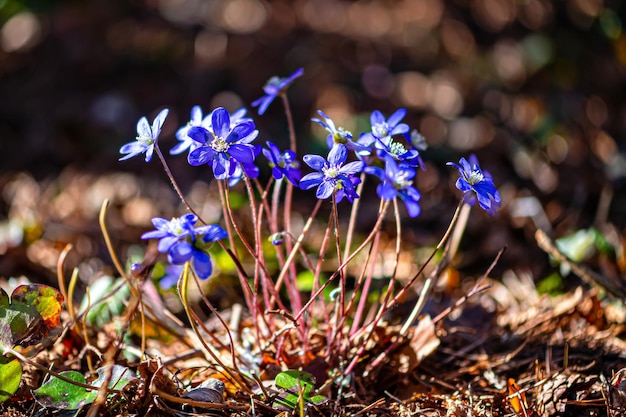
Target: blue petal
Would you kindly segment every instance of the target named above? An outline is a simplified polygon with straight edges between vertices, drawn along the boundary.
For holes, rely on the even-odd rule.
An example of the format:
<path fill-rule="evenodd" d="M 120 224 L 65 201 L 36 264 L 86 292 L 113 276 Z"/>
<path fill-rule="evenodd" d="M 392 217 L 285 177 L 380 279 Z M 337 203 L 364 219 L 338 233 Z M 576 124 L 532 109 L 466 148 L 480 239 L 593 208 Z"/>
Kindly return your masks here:
<path fill-rule="evenodd" d="M 372 145 L 376 140 L 376 138 L 371 132 L 367 132 L 369 133 L 362 134 L 357 141 L 357 143 L 361 145 L 361 146 L 368 147 Z"/>
<path fill-rule="evenodd" d="M 393 200 L 397 195 L 397 190 L 387 182 L 378 185 L 377 189 L 377 193 L 382 200 Z"/>
<path fill-rule="evenodd" d="M 415 201 L 408 199 L 404 199 L 404 202 L 408 213 L 411 218 L 416 217 L 418 216 L 420 212 L 420 208 L 419 204 Z"/>
<path fill-rule="evenodd" d="M 472 189 L 471 185 L 469 185 L 461 176 L 456 182 L 456 188 L 465 193 L 471 191 Z"/>
<path fill-rule="evenodd" d="M 310 154 L 308 154 L 303 157 L 303 161 L 310 167 L 315 170 L 320 171 L 326 164 L 326 160 L 322 157 L 318 155 Z"/>
<path fill-rule="evenodd" d="M 361 161 L 354 161 L 345 165 L 339 169 L 339 173 L 349 175 L 358 173 L 362 171 L 365 166 L 365 163 Z"/>
<path fill-rule="evenodd" d="M 403 191 L 407 198 L 409 198 L 414 201 L 418 201 L 422 198 L 418 190 L 414 187 L 409 187 Z"/>
<path fill-rule="evenodd" d="M 255 124 L 250 121 L 236 125 L 232 130 L 227 136 L 223 136 L 228 143 L 232 143 L 247 137 L 254 132 L 255 128 Z"/>
<path fill-rule="evenodd" d="M 205 144 L 210 140 L 211 136 L 210 132 L 202 126 L 193 126 L 188 130 L 187 135 L 188 136 L 195 141 L 201 144 Z"/>
<path fill-rule="evenodd" d="M 217 153 L 214 159 L 213 164 L 213 170 L 215 178 L 221 180 L 226 179 L 230 173 L 230 159 L 225 157 L 223 153 Z"/>
<path fill-rule="evenodd" d="M 385 176 L 385 174 L 382 168 L 373 166 L 367 166 L 364 168 L 364 172 L 368 174 L 373 175 L 379 178 L 379 179 L 384 180 Z"/>
<path fill-rule="evenodd" d="M 152 134 L 150 126 L 148 121 L 146 117 L 141 117 L 137 124 L 137 132 L 138 136 L 152 138 Z"/>
<path fill-rule="evenodd" d="M 180 237 L 176 236 L 166 236 L 159 240 L 158 245 L 158 251 L 162 253 L 165 253 L 171 250 L 172 246 L 176 244 L 180 239 Z"/>
<path fill-rule="evenodd" d="M 133 141 L 124 145 L 120 149 L 120 153 L 127 154 L 119 159 L 121 161 L 129 159 L 146 151 L 147 147 L 143 144 L 137 141 Z"/>
<path fill-rule="evenodd" d="M 214 109 L 212 115 L 212 126 L 214 134 L 217 136 L 225 139 L 228 135 L 230 131 L 230 117 L 228 111 L 221 107 Z"/>
<path fill-rule="evenodd" d="M 347 157 L 347 149 L 345 145 L 341 144 L 334 144 L 328 155 L 328 163 L 332 166 L 336 166 L 344 163 Z"/>
<path fill-rule="evenodd" d="M 164 237 L 169 235 L 169 233 L 165 231 L 159 230 L 155 230 L 153 231 L 147 232 L 143 234 L 142 233 L 141 239 L 160 239 Z"/>
<path fill-rule="evenodd" d="M 169 226 L 170 221 L 164 218 L 160 217 L 156 217 L 152 219 L 152 221 L 153 225 L 158 229 L 167 229 L 168 224 Z"/>
<path fill-rule="evenodd" d="M 211 162 L 214 158 L 216 154 L 214 150 L 206 145 L 196 149 L 191 152 L 188 156 L 188 160 L 189 164 L 193 166 L 197 166 L 205 164 Z"/>
<path fill-rule="evenodd" d="M 389 126 L 394 127 L 403 119 L 407 112 L 407 110 L 403 108 L 399 109 L 390 116 L 387 122 Z"/>
<path fill-rule="evenodd" d="M 254 162 L 255 156 L 254 151 L 251 145 L 239 144 L 234 144 L 229 147 L 228 152 L 230 156 L 239 162 L 245 164 L 250 164 Z"/>
<path fill-rule="evenodd" d="M 210 257 L 207 253 L 198 249 L 194 249 L 193 260 L 193 266 L 195 271 L 199 278 L 203 279 L 207 279 L 211 275 L 212 271 L 212 265 Z"/>
<path fill-rule="evenodd" d="M 192 258 L 194 249 L 192 245 L 188 242 L 184 241 L 180 241 L 175 244 L 171 247 L 168 255 L 168 259 L 170 263 L 175 264 L 183 264 Z"/>
<path fill-rule="evenodd" d="M 278 167 L 279 166 L 274 166 L 272 169 L 272 176 L 277 180 L 283 178 L 284 174 L 284 170 Z"/>
<path fill-rule="evenodd" d="M 301 179 L 299 185 L 302 190 L 307 190 L 316 186 L 320 184 L 323 180 L 324 174 L 318 172 L 314 172 L 306 175 Z"/>
<path fill-rule="evenodd" d="M 263 148 L 262 151 L 263 154 L 268 161 L 269 163 L 274 165 L 278 164 L 278 155 L 272 152 L 272 150 L 270 150 Z"/>
<path fill-rule="evenodd" d="M 383 115 L 380 111 L 376 110 L 371 114 L 370 119 L 371 126 L 374 126 L 380 124 L 385 123 L 385 119 Z"/>
<path fill-rule="evenodd" d="M 329 198 L 332 194 L 334 190 L 334 184 L 330 181 L 323 181 L 319 186 L 316 192 L 316 197 L 319 199 L 325 199 Z"/>
<path fill-rule="evenodd" d="M 156 140 L 158 137 L 160 133 L 162 127 L 169 112 L 169 109 L 165 108 L 157 115 L 153 121 L 152 126 L 152 135 L 151 137 Z"/>
<path fill-rule="evenodd" d="M 202 240 L 207 243 L 212 242 L 226 238 L 228 235 L 226 231 L 220 226 L 216 224 L 204 226 L 196 229 L 197 233 L 202 235 Z"/>
<path fill-rule="evenodd" d="M 391 135 L 396 135 L 403 134 L 410 131 L 410 127 L 406 124 L 402 123 L 397 126 L 394 127 L 391 132 Z"/>
<path fill-rule="evenodd" d="M 253 107 L 259 106 L 258 113 L 259 115 L 263 115 L 266 111 L 270 104 L 271 104 L 275 97 L 275 95 L 266 95 L 255 101 L 252 104 Z"/>
<path fill-rule="evenodd" d="M 154 146 L 149 146 L 146 150 L 145 160 L 146 162 L 150 162 L 152 158 L 154 149 Z"/>

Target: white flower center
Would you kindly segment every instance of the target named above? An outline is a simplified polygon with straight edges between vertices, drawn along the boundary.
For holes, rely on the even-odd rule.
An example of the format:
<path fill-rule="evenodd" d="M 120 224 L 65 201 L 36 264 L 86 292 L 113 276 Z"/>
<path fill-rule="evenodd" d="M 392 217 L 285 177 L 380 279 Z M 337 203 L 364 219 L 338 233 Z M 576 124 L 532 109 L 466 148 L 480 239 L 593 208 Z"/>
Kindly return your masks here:
<path fill-rule="evenodd" d="M 172 218 L 170 222 L 169 223 L 169 229 L 172 234 L 177 236 L 181 235 L 186 231 L 184 227 L 183 228 L 184 221 L 183 221 L 179 218 Z"/>
<path fill-rule="evenodd" d="M 345 144 L 348 140 L 352 138 L 352 133 L 349 131 L 341 127 L 340 127 L 334 132 L 333 137 L 333 139 L 335 143 L 340 143 Z"/>
<path fill-rule="evenodd" d="M 387 136 L 388 136 L 389 132 L 387 123 L 379 123 L 381 124 L 377 124 L 372 127 L 372 131 L 375 136 L 379 138 L 383 138 Z"/>
<path fill-rule="evenodd" d="M 148 146 L 150 146 L 154 144 L 154 141 L 152 137 L 144 136 L 137 136 L 136 139 L 138 141 L 142 144 Z"/>
<path fill-rule="evenodd" d="M 413 184 L 413 181 L 408 178 L 409 176 L 409 172 L 403 171 L 404 172 L 400 172 L 395 176 L 394 181 L 394 187 L 399 190 L 403 190 L 409 187 Z"/>
<path fill-rule="evenodd" d="M 224 138 L 219 137 L 215 137 L 215 138 L 210 144 L 211 148 L 216 152 L 220 153 L 221 152 L 225 152 L 229 149 L 230 143 L 226 142 Z"/>
<path fill-rule="evenodd" d="M 466 180 L 470 185 L 474 185 L 484 180 L 484 175 L 478 170 L 474 170 L 469 173 L 465 175 L 466 179 Z"/>
<path fill-rule="evenodd" d="M 394 156 L 400 156 L 406 153 L 407 151 L 403 144 L 398 142 L 392 141 L 391 142 L 389 147 L 390 149 L 390 153 Z"/>
<path fill-rule="evenodd" d="M 326 177 L 331 178 L 336 178 L 339 174 L 339 169 L 336 167 L 328 167 L 330 168 L 323 169 L 323 173 L 324 173 Z"/>

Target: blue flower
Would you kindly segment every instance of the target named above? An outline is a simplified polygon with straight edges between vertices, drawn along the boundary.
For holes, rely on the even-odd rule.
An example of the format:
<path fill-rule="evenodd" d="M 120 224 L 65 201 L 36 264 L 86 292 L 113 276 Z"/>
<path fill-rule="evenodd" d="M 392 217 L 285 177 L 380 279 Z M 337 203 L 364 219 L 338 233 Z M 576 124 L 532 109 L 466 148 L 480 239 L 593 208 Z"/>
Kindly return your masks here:
<path fill-rule="evenodd" d="M 268 159 L 270 168 L 272 169 L 272 174 L 275 179 L 287 178 L 293 185 L 297 186 L 301 177 L 300 166 L 295 153 L 291 150 L 287 150 L 281 153 L 278 147 L 272 141 L 266 141 L 268 149 L 262 149 L 264 156 Z"/>
<path fill-rule="evenodd" d="M 374 143 L 377 139 L 387 143 L 391 138 L 393 136 L 406 133 L 410 129 L 408 125 L 400 122 L 406 114 L 406 109 L 401 108 L 394 112 L 387 120 L 380 111 L 376 110 L 370 115 L 371 132 L 366 133 L 361 136 L 358 141 L 362 146 L 369 146 Z"/>
<path fill-rule="evenodd" d="M 411 146 L 407 149 L 404 144 L 389 137 L 382 139 L 375 139 L 374 146 L 377 155 L 381 160 L 386 161 L 389 157 L 399 162 L 412 167 L 417 167 L 421 165 L 421 158 L 418 150 Z"/>
<path fill-rule="evenodd" d="M 181 275 L 183 271 L 183 265 L 167 265 L 165 268 L 165 273 L 160 279 L 159 284 L 162 289 L 166 290 L 172 288 L 177 282 Z"/>
<path fill-rule="evenodd" d="M 345 145 L 341 144 L 335 144 L 331 149 L 326 160 L 322 156 L 309 154 L 304 156 L 303 161 L 313 169 L 317 171 L 306 175 L 301 179 L 300 184 L 301 189 L 306 190 L 318 186 L 316 193 L 317 199 L 327 199 L 332 195 L 333 191 L 337 191 L 337 202 L 344 196 L 351 202 L 358 197 L 355 188 L 354 175 L 362 171 L 365 165 L 362 161 L 356 161 L 344 164 L 347 158 L 347 149 Z"/>
<path fill-rule="evenodd" d="M 366 167 L 364 171 L 369 174 L 373 174 L 383 181 L 377 188 L 377 193 L 382 200 L 392 200 L 399 196 L 404 202 L 410 217 L 415 217 L 419 215 L 420 209 L 418 202 L 421 198 L 419 191 L 413 186 L 413 179 L 416 174 L 415 169 L 406 165 L 398 165 L 392 157 L 387 157 L 384 171 L 381 167 L 370 166 Z"/>
<path fill-rule="evenodd" d="M 481 169 L 475 155 L 471 155 L 469 163 L 465 158 L 461 158 L 458 164 L 449 161 L 447 165 L 453 166 L 458 169 L 460 176 L 456 182 L 456 187 L 465 194 L 464 200 L 470 204 L 475 202 L 474 197 L 471 192 L 474 192 L 481 208 L 493 215 L 501 204 L 501 197 L 497 190 L 489 172 Z"/>
<path fill-rule="evenodd" d="M 176 137 L 179 143 L 170 150 L 170 154 L 175 155 L 181 154 L 187 150 L 193 151 L 201 145 L 187 134 L 192 127 L 200 126 L 210 131 L 212 128 L 212 112 L 203 117 L 203 113 L 201 107 L 196 105 L 191 110 L 191 116 L 186 125 L 178 129 L 176 133 Z M 230 115 L 231 128 L 243 122 L 253 121 L 249 118 L 244 118 L 247 111 L 245 108 L 241 108 Z"/>
<path fill-rule="evenodd" d="M 217 224 L 195 227 L 198 219 L 194 214 L 187 214 L 170 220 L 158 217 L 151 220 L 157 229 L 143 234 L 141 239 L 159 239 L 158 246 L 159 253 L 168 253 L 168 260 L 171 264 L 180 265 L 191 262 L 194 269 L 200 278 L 205 279 L 211 275 L 212 269 L 212 263 L 206 248 L 209 243 L 225 238 L 228 234 Z"/>
<path fill-rule="evenodd" d="M 146 117 L 142 117 L 138 122 L 137 127 L 137 136 L 135 141 L 123 145 L 120 149 L 120 154 L 127 154 L 120 158 L 120 161 L 128 159 L 145 152 L 145 161 L 149 163 L 152 158 L 154 147 L 157 141 L 162 128 L 169 111 L 168 109 L 163 109 L 155 118 L 151 126 L 150 126 Z"/>
<path fill-rule="evenodd" d="M 352 140 L 352 133 L 341 127 L 336 127 L 332 119 L 319 109 L 318 112 L 322 119 L 313 118 L 312 121 L 320 125 L 329 132 L 326 139 L 327 145 L 329 149 L 336 143 L 344 144 L 351 150 L 358 154 L 364 154 L 366 155 L 370 153 L 368 147 L 357 143 Z"/>
<path fill-rule="evenodd" d="M 283 94 L 286 90 L 293 82 L 297 78 L 303 75 L 303 68 L 300 68 L 286 78 L 272 77 L 266 84 L 263 89 L 266 95 L 256 100 L 252 104 L 253 107 L 259 106 L 258 113 L 259 115 L 263 115 L 268 107 L 278 95 Z"/>
<path fill-rule="evenodd" d="M 177 155 L 188 150 L 193 150 L 200 145 L 187 134 L 192 127 L 199 126 L 203 126 L 208 129 L 210 125 L 211 116 L 210 114 L 205 117 L 203 115 L 201 107 L 196 105 L 192 107 L 190 119 L 186 125 L 178 129 L 175 135 L 179 143 L 170 150 L 170 154 Z"/>
<path fill-rule="evenodd" d="M 234 174 L 238 163 L 245 165 L 253 163 L 256 156 L 254 146 L 250 144 L 258 134 L 254 124 L 250 119 L 233 125 L 228 111 L 221 107 L 214 110 L 211 115 L 211 126 L 207 128 L 203 126 L 192 126 L 186 134 L 201 145 L 188 154 L 188 162 L 195 166 L 206 164 L 212 166 L 215 179 L 225 179 Z"/>

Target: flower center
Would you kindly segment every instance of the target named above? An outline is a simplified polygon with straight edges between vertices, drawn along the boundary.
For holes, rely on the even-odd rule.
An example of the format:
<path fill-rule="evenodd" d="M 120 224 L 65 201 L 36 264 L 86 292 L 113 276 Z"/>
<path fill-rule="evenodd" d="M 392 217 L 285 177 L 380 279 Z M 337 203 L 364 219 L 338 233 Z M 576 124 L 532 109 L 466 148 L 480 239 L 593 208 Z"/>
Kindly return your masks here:
<path fill-rule="evenodd" d="M 169 227 L 170 231 L 173 235 L 178 236 L 184 234 L 186 230 L 184 226 L 184 221 L 183 221 L 179 218 L 172 218 L 170 222 L 169 223 Z"/>
<path fill-rule="evenodd" d="M 333 137 L 333 139 L 335 143 L 339 143 L 343 144 L 347 143 L 348 140 L 352 138 L 352 132 L 348 131 L 341 127 L 340 127 L 334 132 Z"/>
<path fill-rule="evenodd" d="M 403 190 L 409 187 L 413 184 L 413 181 L 408 178 L 409 177 L 409 173 L 410 172 L 402 171 L 395 176 L 394 181 L 394 187 L 399 190 Z"/>
<path fill-rule="evenodd" d="M 278 87 L 284 80 L 285 79 L 277 76 L 273 76 L 267 81 L 266 85 L 269 86 L 273 86 Z"/>
<path fill-rule="evenodd" d="M 396 156 L 400 156 L 406 153 L 407 151 L 403 144 L 398 142 L 392 141 L 391 142 L 389 146 L 389 151 L 391 155 Z"/>
<path fill-rule="evenodd" d="M 470 185 L 474 185 L 484 180 L 484 174 L 479 170 L 474 170 L 469 173 L 470 174 L 465 174 L 466 180 Z"/>
<path fill-rule="evenodd" d="M 211 143 L 210 145 L 212 149 L 216 152 L 220 153 L 221 152 L 226 152 L 230 146 L 228 142 L 226 142 L 224 138 L 219 137 L 215 137 L 215 138 Z"/>
<path fill-rule="evenodd" d="M 339 174 L 339 169 L 336 167 L 330 167 L 323 170 L 323 171 L 326 177 L 331 178 L 336 178 Z"/>
<path fill-rule="evenodd" d="M 381 138 L 387 137 L 389 135 L 389 131 L 387 123 L 381 123 L 373 126 L 372 127 L 372 132 L 376 137 Z"/>
<path fill-rule="evenodd" d="M 137 136 L 136 139 L 138 141 L 142 144 L 148 146 L 149 146 L 153 145 L 155 141 L 154 140 L 152 137 L 144 136 Z"/>

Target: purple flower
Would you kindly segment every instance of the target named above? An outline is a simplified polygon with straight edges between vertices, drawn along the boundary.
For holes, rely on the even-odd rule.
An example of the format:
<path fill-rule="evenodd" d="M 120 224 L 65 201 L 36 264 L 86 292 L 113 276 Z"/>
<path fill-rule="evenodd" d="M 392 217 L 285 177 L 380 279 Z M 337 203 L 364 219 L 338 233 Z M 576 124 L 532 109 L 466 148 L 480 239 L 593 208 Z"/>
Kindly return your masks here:
<path fill-rule="evenodd" d="M 181 154 L 187 150 L 193 151 L 201 145 L 187 134 L 192 127 L 200 126 L 210 131 L 212 128 L 212 112 L 203 117 L 203 113 L 201 107 L 196 105 L 191 110 L 191 116 L 186 125 L 178 129 L 176 133 L 176 138 L 178 139 L 179 143 L 170 150 L 170 154 L 175 155 Z M 247 112 L 245 108 L 241 108 L 230 115 L 230 121 L 231 127 L 233 127 L 240 123 L 245 122 L 252 121 L 252 119 L 244 117 Z"/>
<path fill-rule="evenodd" d="M 205 164 L 212 166 L 215 179 L 225 179 L 234 174 L 238 163 L 245 165 L 253 163 L 256 156 L 254 146 L 249 143 L 259 134 L 251 120 L 242 121 L 236 125 L 231 124 L 231 118 L 228 112 L 223 108 L 216 108 L 211 115 L 211 126 L 207 128 L 203 126 L 192 126 L 186 134 L 201 145 L 188 154 L 188 162 L 192 165 L 197 166 Z"/>
<path fill-rule="evenodd" d="M 406 114 L 406 109 L 401 108 L 394 113 L 387 120 L 380 111 L 376 110 L 370 115 L 371 132 L 366 133 L 361 136 L 358 141 L 362 146 L 369 146 L 377 140 L 388 142 L 392 136 L 403 134 L 409 131 L 409 126 L 404 123 L 399 123 Z"/>
<path fill-rule="evenodd" d="M 474 197 L 471 192 L 474 192 L 481 208 L 486 211 L 492 216 L 501 204 L 501 197 L 497 190 L 489 172 L 481 169 L 475 155 L 471 155 L 469 163 L 465 158 L 461 158 L 458 165 L 452 162 L 448 162 L 447 165 L 453 166 L 458 169 L 460 176 L 456 182 L 456 187 L 465 194 L 464 199 L 467 203 L 472 204 L 475 202 Z"/>
<path fill-rule="evenodd" d="M 407 165 L 411 167 L 418 167 L 421 163 L 421 158 L 418 150 L 413 147 L 408 148 L 402 143 L 388 136 L 383 139 L 376 139 L 374 145 L 378 158 L 385 161 L 389 158 L 391 158 L 399 162 Z"/>
<path fill-rule="evenodd" d="M 384 171 L 381 167 L 369 166 L 365 168 L 365 172 L 376 176 L 383 181 L 377 188 L 377 193 L 382 200 L 392 200 L 399 196 L 404 202 L 410 217 L 415 217 L 419 215 L 420 209 L 418 202 L 421 198 L 419 191 L 413 186 L 413 179 L 416 174 L 415 169 L 406 165 L 398 165 L 392 157 L 387 157 Z"/>
<path fill-rule="evenodd" d="M 210 123 L 211 115 L 203 116 L 201 106 L 192 106 L 190 119 L 186 125 L 178 129 L 176 133 L 176 137 L 179 143 L 170 150 L 170 154 L 177 155 L 188 150 L 192 151 L 200 145 L 190 137 L 188 135 L 189 130 L 193 127 L 198 126 L 203 126 L 209 129 Z"/>
<path fill-rule="evenodd" d="M 345 196 L 351 203 L 358 195 L 355 190 L 355 182 L 353 182 L 354 175 L 362 171 L 365 165 L 362 161 L 356 161 L 344 164 L 347 158 L 347 149 L 345 145 L 341 144 L 335 144 L 331 149 L 326 160 L 322 156 L 309 154 L 304 156 L 304 162 L 312 168 L 317 171 L 306 175 L 301 179 L 300 184 L 301 189 L 306 190 L 318 186 L 316 193 L 317 199 L 326 199 L 330 197 L 334 191 L 338 191 L 337 200 L 338 201 Z"/>
<path fill-rule="evenodd" d="M 293 82 L 297 78 L 303 75 L 303 68 L 300 68 L 286 78 L 272 77 L 263 88 L 265 95 L 252 103 L 253 107 L 259 106 L 258 113 L 259 115 L 263 115 L 269 106 L 278 95 L 283 94 L 286 90 Z"/>
<path fill-rule="evenodd" d="M 150 126 L 146 117 L 142 117 L 138 122 L 137 127 L 137 136 L 135 141 L 123 145 L 120 149 L 120 154 L 127 154 L 120 158 L 120 161 L 128 159 L 145 152 L 145 161 L 149 163 L 152 158 L 154 147 L 157 141 L 162 128 L 169 111 L 168 109 L 163 109 L 155 118 L 151 126 Z"/>
<path fill-rule="evenodd" d="M 358 154 L 369 155 L 369 147 L 358 144 L 352 140 L 352 133 L 341 127 L 336 127 L 332 119 L 319 109 L 318 112 L 322 119 L 313 118 L 312 121 L 320 125 L 329 132 L 326 139 L 327 145 L 329 149 L 336 143 L 344 144 L 351 150 Z"/>
<path fill-rule="evenodd" d="M 183 271 L 183 265 L 167 265 L 165 268 L 165 273 L 160 279 L 159 284 L 162 289 L 166 290 L 172 288 L 177 282 L 181 275 Z"/>
<path fill-rule="evenodd" d="M 287 150 L 281 153 L 278 147 L 272 141 L 266 141 L 268 149 L 262 149 L 264 156 L 268 159 L 270 168 L 272 169 L 272 174 L 275 179 L 287 178 L 293 185 L 297 186 L 301 177 L 300 166 L 295 153 L 291 150 Z"/>
<path fill-rule="evenodd" d="M 155 230 L 143 234 L 141 239 L 159 239 L 158 246 L 159 253 L 168 253 L 168 260 L 171 264 L 181 265 L 191 261 L 195 271 L 201 279 L 206 279 L 212 274 L 212 264 L 207 249 L 209 243 L 225 238 L 228 234 L 217 224 L 195 227 L 198 219 L 194 214 L 186 214 L 170 220 L 158 217 L 152 219 Z"/>

